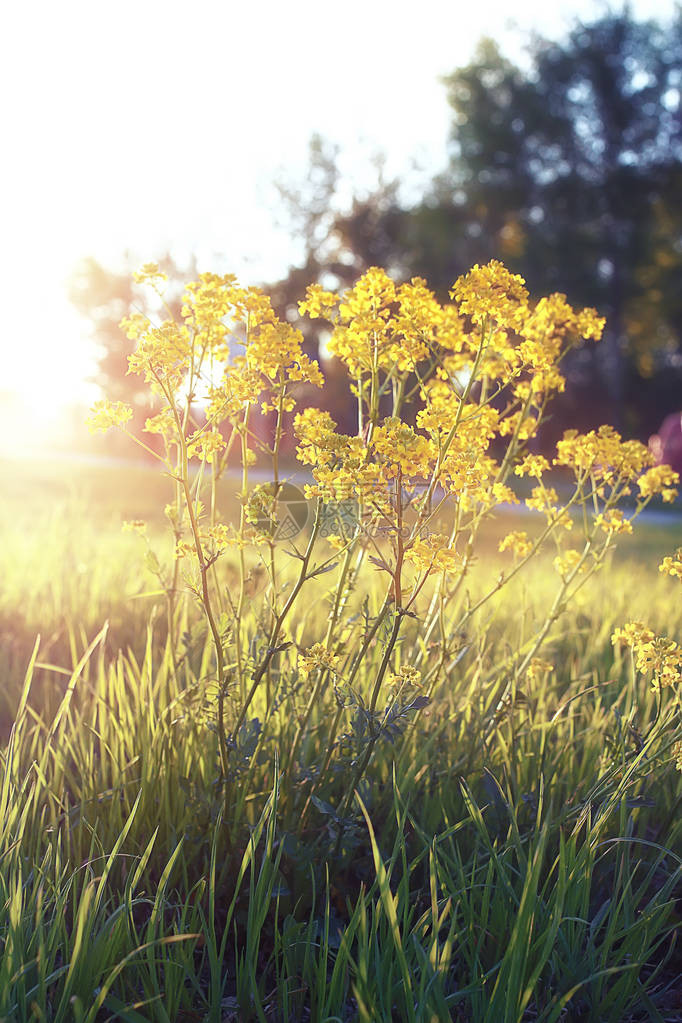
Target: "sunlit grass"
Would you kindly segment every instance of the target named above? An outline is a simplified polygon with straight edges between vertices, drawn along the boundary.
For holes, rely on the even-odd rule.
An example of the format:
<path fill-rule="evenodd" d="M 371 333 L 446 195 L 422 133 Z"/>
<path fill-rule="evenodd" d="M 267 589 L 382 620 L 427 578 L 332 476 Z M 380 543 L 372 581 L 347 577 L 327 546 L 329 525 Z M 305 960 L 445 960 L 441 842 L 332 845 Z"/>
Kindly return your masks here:
<path fill-rule="evenodd" d="M 211 646 L 188 612 L 185 651 L 179 661 L 167 645 L 163 597 L 145 564 L 142 539 L 120 530 L 123 518 L 152 517 L 151 537 L 161 554 L 169 549 L 157 509 L 167 484 L 148 469 L 72 466 L 19 475 L 2 508 L 0 643 L 4 745 L 0 767 L 0 1016 L 14 1020 L 348 1020 L 591 1020 L 663 1019 L 678 962 L 672 941 L 679 893 L 681 777 L 671 764 L 665 735 L 643 760 L 635 732 L 646 732 L 656 713 L 656 697 L 611 643 L 613 627 L 638 616 L 672 637 L 682 633 L 682 611 L 675 582 L 657 573 L 658 559 L 680 543 L 680 525 L 643 524 L 562 616 L 544 652 L 556 667 L 498 708 L 494 666 L 503 673 L 508 646 L 531 634 L 555 588 L 548 556 L 480 613 L 435 700 L 394 744 L 380 743 L 361 789 L 362 811 L 336 855 L 333 808 L 348 781 L 333 772 L 302 826 L 278 784 L 296 724 L 290 710 L 276 718 L 256 760 L 241 773 L 249 834 L 221 819 Z M 300 755 L 297 785 L 324 759 L 332 698 L 315 707 Z M 512 511 L 485 528 L 474 587 L 499 571 L 498 539 L 516 525 Z M 325 578 L 313 581 L 310 598 L 290 634 L 296 642 L 320 632 Z M 365 593 L 378 602 L 376 574 L 368 573 Z M 358 682 L 366 693 L 376 658 Z M 416 627 L 406 631 L 403 649 L 416 642 Z M 262 718 L 267 709 L 259 697 L 251 715 Z M 305 693 L 291 697 L 300 711 Z"/>

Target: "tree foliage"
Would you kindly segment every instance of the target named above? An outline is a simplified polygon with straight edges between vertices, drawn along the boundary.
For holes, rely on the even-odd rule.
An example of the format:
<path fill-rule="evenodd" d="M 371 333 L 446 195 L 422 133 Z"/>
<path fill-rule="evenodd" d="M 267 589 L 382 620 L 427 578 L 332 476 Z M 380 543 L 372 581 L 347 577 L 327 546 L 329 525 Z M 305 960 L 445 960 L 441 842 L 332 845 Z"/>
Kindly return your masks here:
<path fill-rule="evenodd" d="M 560 42 L 531 37 L 524 67 L 512 62 L 491 40 L 483 40 L 469 65 L 456 70 L 444 80 L 452 112 L 449 165 L 429 183 L 418 202 L 406 203 L 398 181 L 386 179 L 379 166 L 376 187 L 369 194 L 350 196 L 340 171 L 337 148 L 317 135 L 311 141 L 309 174 L 302 183 L 279 186 L 299 256 L 284 279 L 268 286 L 275 307 L 286 320 L 294 321 L 305 286 L 313 279 L 335 289 L 350 285 L 370 266 L 385 266 L 395 278 L 426 277 L 442 301 L 455 279 L 473 264 L 498 258 L 524 277 L 534 292 L 566 292 L 569 302 L 596 307 L 608 320 L 605 342 L 598 356 L 574 355 L 567 371 L 568 389 L 555 414 L 586 429 L 605 419 L 643 437 L 655 430 L 663 414 L 678 407 L 682 373 L 682 300 L 678 283 L 682 269 L 682 116 L 682 9 L 667 23 L 635 20 L 628 9 L 579 24 Z M 74 303 L 91 318 L 102 353 L 97 380 L 114 396 L 137 405 L 136 384 L 126 374 L 129 349 L 117 326 L 124 310 L 143 301 L 131 286 L 129 273 L 110 273 L 90 259 L 74 280 Z M 304 324 L 305 349 L 314 358 L 325 341 L 324 326 Z M 162 264 L 173 280 L 177 270 L 168 259 Z M 330 365 L 328 379 L 332 403 L 335 375 Z"/>
<path fill-rule="evenodd" d="M 679 202 L 682 173 L 682 124 L 679 113 L 682 82 L 682 15 L 679 11 L 670 24 L 635 20 L 627 9 L 576 26 L 566 39 L 554 43 L 535 35 L 528 44 L 528 67 L 517 66 L 490 40 L 482 41 L 471 63 L 444 80 L 453 114 L 449 167 L 433 182 L 421 202 L 408 208 L 400 206 L 397 189 L 354 204 L 350 212 L 335 216 L 320 246 L 312 246 L 306 269 L 340 278 L 338 252 L 354 273 L 378 262 L 406 278 L 416 273 L 429 279 L 443 298 L 454 279 L 472 263 L 499 257 L 526 278 L 533 289 L 567 292 L 570 301 L 596 306 L 608 318 L 608 333 L 598 365 L 575 362 L 571 376 L 574 384 L 573 403 L 582 404 L 588 391 L 601 405 L 594 418 L 608 417 L 642 433 L 654 427 L 661 410 L 655 394 L 659 386 L 670 386 L 671 373 L 681 373 L 679 348 L 682 325 L 678 281 L 682 260 Z M 337 255 L 328 259 L 331 241 Z"/>
<path fill-rule="evenodd" d="M 669 263 L 679 237 L 666 213 L 682 159 L 682 125 L 679 114 L 682 79 L 682 19 L 679 14 L 672 26 L 634 20 L 626 13 L 608 15 L 590 25 L 578 25 L 564 42 L 554 44 L 536 38 L 531 47 L 531 70 L 525 74 L 501 56 L 490 42 L 482 45 L 473 63 L 447 79 L 449 98 L 455 117 L 451 171 L 454 201 L 468 211 L 466 234 L 515 263 L 536 287 L 567 290 L 571 296 L 598 306 L 607 316 L 611 329 L 605 369 L 612 396 L 621 401 L 624 382 L 619 354 L 627 344 L 626 327 L 638 305 L 656 309 L 662 326 L 673 311 L 663 306 L 663 292 L 651 295 L 653 280 L 641 263 L 664 249 Z M 657 332 L 630 331 L 635 357 L 656 347 Z"/>

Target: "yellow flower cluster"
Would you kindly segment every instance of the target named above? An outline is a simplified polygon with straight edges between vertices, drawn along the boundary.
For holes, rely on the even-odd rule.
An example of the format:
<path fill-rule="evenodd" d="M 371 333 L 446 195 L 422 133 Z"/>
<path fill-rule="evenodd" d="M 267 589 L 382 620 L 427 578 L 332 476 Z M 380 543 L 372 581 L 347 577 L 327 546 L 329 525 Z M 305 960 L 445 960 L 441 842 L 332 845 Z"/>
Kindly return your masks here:
<path fill-rule="evenodd" d="M 543 514 L 549 519 L 553 519 L 558 514 L 558 495 L 556 491 L 553 487 L 546 487 L 542 484 L 532 489 L 530 497 L 526 499 L 526 505 L 529 509 L 538 511 Z"/>
<path fill-rule="evenodd" d="M 308 676 L 315 668 L 323 668 L 335 671 L 339 660 L 338 656 L 334 655 L 321 643 L 317 643 L 309 648 L 304 650 L 299 654 L 298 663 L 299 670 L 303 675 Z"/>
<path fill-rule="evenodd" d="M 616 484 L 635 480 L 646 467 L 651 465 L 652 455 L 644 445 L 637 441 L 623 441 L 619 433 L 610 426 L 602 426 L 597 430 L 581 435 L 575 430 L 568 430 L 557 444 L 557 456 L 554 461 L 555 465 L 571 467 L 578 475 L 589 474 L 598 482 L 611 486 Z M 655 482 L 652 478 L 651 487 L 655 487 Z"/>
<path fill-rule="evenodd" d="M 223 523 L 217 523 L 208 527 L 205 535 L 210 544 L 214 553 L 221 552 L 229 548 L 237 545 L 237 537 L 233 526 Z"/>
<path fill-rule="evenodd" d="M 567 549 L 563 554 L 556 556 L 553 563 L 557 572 L 565 579 L 572 574 L 580 562 L 582 556 L 578 550 L 572 549 Z M 586 572 L 586 565 L 583 564 L 579 571 Z"/>
<path fill-rule="evenodd" d="M 519 476 L 531 476 L 539 479 L 549 468 L 549 463 L 545 457 L 540 455 L 528 454 L 515 469 L 515 474 Z"/>
<path fill-rule="evenodd" d="M 91 432 L 105 431 L 112 427 L 123 427 L 131 420 L 133 413 L 131 407 L 121 402 L 112 402 L 106 399 L 95 402 L 86 420 L 88 427 Z"/>
<path fill-rule="evenodd" d="M 532 657 L 526 672 L 527 677 L 531 683 L 538 680 L 547 673 L 554 670 L 554 666 L 552 662 L 546 660 L 538 657 Z"/>
<path fill-rule="evenodd" d="M 601 338 L 605 322 L 593 309 L 584 309 L 577 312 L 567 303 L 565 294 L 556 293 L 540 300 L 532 311 L 527 315 L 520 330 L 522 341 L 520 347 L 520 358 L 534 370 L 530 389 L 538 396 L 554 391 L 562 392 L 566 382 L 556 367 L 567 339 L 571 342 L 577 338 L 597 340 Z"/>
<path fill-rule="evenodd" d="M 321 388 L 324 381 L 317 362 L 311 359 L 302 349 L 303 339 L 302 333 L 291 325 L 278 319 L 266 294 L 257 288 L 243 289 L 234 300 L 234 323 L 231 338 L 244 347 L 244 354 L 234 359 L 226 369 L 222 385 L 211 393 L 212 404 L 220 406 L 221 397 L 229 414 L 234 414 L 237 409 L 258 400 L 276 382 L 278 391 L 286 390 L 286 383 L 305 382 Z M 205 306 L 202 301 L 203 297 L 201 291 L 194 296 L 194 316 L 198 308 L 205 320 Z M 263 411 L 274 407 L 273 398 L 263 400 Z M 285 408 L 290 411 L 293 407 L 293 400 L 285 401 Z M 243 339 L 237 337 L 239 324 L 241 324 Z"/>
<path fill-rule="evenodd" d="M 274 407 L 273 388 L 284 411 L 293 409 L 293 397 L 284 394 L 289 384 L 304 382 L 321 388 L 323 380 L 318 364 L 303 351 L 303 336 L 297 328 L 278 319 L 266 294 L 259 288 L 241 288 L 234 276 L 205 273 L 188 285 L 183 296 L 181 325 L 169 320 L 156 327 L 139 313 L 126 318 L 120 324 L 136 347 L 129 359 L 129 371 L 138 373 L 171 403 L 184 382 L 190 379 L 193 387 L 205 376 L 209 400 L 207 415 L 209 422 L 217 423 L 262 399 L 264 412 Z M 153 264 L 142 268 L 136 280 L 153 284 L 160 277 Z M 220 448 L 215 433 L 212 441 L 197 440 L 190 454 L 203 455 L 208 442 L 213 453 Z M 213 382 L 216 366 L 224 368 L 222 378 L 217 385 Z M 233 358 L 234 346 L 242 346 L 243 354 Z"/>
<path fill-rule="evenodd" d="M 124 319 L 121 324 L 129 339 L 136 342 L 136 346 L 128 361 L 130 372 L 138 373 L 157 391 L 165 386 L 167 394 L 175 391 L 182 383 L 189 371 L 192 348 L 190 331 L 185 327 L 181 327 L 171 320 L 164 321 L 159 327 L 154 327 L 138 314 Z"/>
<path fill-rule="evenodd" d="M 326 290 L 319 284 L 312 284 L 307 287 L 306 294 L 306 299 L 300 302 L 298 307 L 300 315 L 308 314 L 313 319 L 321 318 L 330 319 L 338 305 L 340 300 L 336 293 Z"/>
<path fill-rule="evenodd" d="M 333 328 L 328 348 L 342 360 L 358 386 L 359 402 L 369 402 L 368 374 L 372 381 L 371 451 L 357 438 L 332 439 L 329 429 L 324 444 L 302 439 L 300 455 L 315 468 L 317 486 L 324 488 L 330 470 L 336 477 L 335 492 L 379 485 L 397 475 L 426 477 L 438 462 L 440 484 L 470 506 L 515 499 L 509 489 L 493 483 L 500 468 L 487 452 L 495 437 L 513 435 L 521 442 L 534 434 L 546 392 L 562 385 L 556 368 L 566 337 L 599 338 L 603 323 L 592 310 L 573 311 L 562 295 L 553 295 L 531 307 L 524 281 L 495 260 L 460 277 L 451 288 L 452 304 L 440 304 L 421 277 L 397 286 L 383 269 L 372 267 L 341 295 L 312 284 L 299 308 L 302 314 L 329 319 Z M 302 332 L 276 316 L 269 298 L 261 289 L 241 287 L 234 275 L 202 274 L 184 289 L 180 324 L 168 319 L 158 326 L 136 313 L 121 323 L 136 347 L 129 361 L 129 371 L 140 373 L 169 407 L 148 420 L 147 428 L 172 441 L 179 426 L 167 412 L 176 405 L 179 392 L 186 387 L 194 398 L 202 381 L 207 423 L 188 437 L 188 454 L 213 462 L 224 447 L 222 421 L 248 415 L 248 409 L 259 402 L 263 411 L 292 412 L 296 403 L 291 388 L 300 383 L 321 387 L 324 381 L 318 365 L 304 352 Z M 417 373 L 423 406 L 417 413 L 416 429 L 396 420 L 378 421 L 379 396 L 386 391 L 382 376 L 406 389 L 410 373 Z M 508 406 L 500 409 L 485 401 L 469 402 L 471 374 L 501 389 L 510 386 Z M 166 276 L 150 262 L 134 278 L 159 290 Z M 539 456 L 527 456 L 517 473 L 541 476 L 548 464 Z M 101 412 L 92 418 L 95 429 L 123 423 L 122 418 Z"/>
<path fill-rule="evenodd" d="M 397 308 L 392 324 L 393 342 L 389 351 L 400 370 L 414 369 L 419 361 L 425 358 L 438 342 L 448 341 L 451 345 L 454 339 L 451 334 L 451 327 L 455 328 L 455 337 L 459 336 L 461 329 L 459 318 L 448 314 L 428 288 L 425 280 L 414 277 L 410 283 L 404 284 L 396 290 Z"/>
<path fill-rule="evenodd" d="M 411 564 L 419 571 L 424 571 L 428 573 L 435 571 L 453 572 L 461 570 L 462 561 L 461 557 L 454 549 L 449 546 L 449 538 L 439 534 L 430 534 L 425 537 L 416 537 L 409 549 L 405 553 L 405 561 Z"/>
<path fill-rule="evenodd" d="M 481 486 L 478 491 L 471 490 L 461 496 L 460 501 L 463 510 L 470 510 L 478 504 L 484 508 L 489 509 L 501 504 L 519 504 L 518 499 L 511 488 L 498 482 L 493 482 L 492 485 Z M 487 460 L 490 464 L 493 460 Z"/>
<path fill-rule="evenodd" d="M 371 445 L 373 450 L 381 461 L 385 478 L 390 479 L 400 473 L 403 477 L 410 478 L 420 475 L 429 475 L 435 456 L 434 446 L 429 440 L 399 419 L 392 417 L 385 420 L 374 432 Z"/>
<path fill-rule="evenodd" d="M 182 316 L 185 323 L 200 340 L 202 345 L 219 361 L 226 361 L 229 357 L 229 327 L 226 321 L 230 319 L 234 322 L 243 322 L 246 315 L 245 303 L 246 291 L 239 285 L 235 276 L 231 274 L 219 275 L 212 273 L 202 273 L 197 280 L 188 284 L 183 295 Z"/>
<path fill-rule="evenodd" d="M 524 280 L 494 260 L 463 275 L 451 286 L 451 303 L 441 304 L 421 277 L 397 286 L 384 269 L 372 267 L 341 295 L 312 284 L 299 312 L 329 321 L 333 330 L 327 348 L 345 364 L 358 405 L 358 435 L 342 435 L 328 412 L 308 406 L 293 419 L 299 460 L 311 468 L 314 483 L 306 488 L 307 495 L 336 500 L 359 499 L 366 521 L 379 522 L 388 538 L 403 536 L 404 492 L 424 481 L 457 500 L 458 514 L 477 513 L 517 498 L 507 483 L 509 469 L 540 482 L 525 504 L 545 515 L 551 525 L 573 526 L 568 514 L 561 511 L 556 491 L 540 483 L 550 464 L 543 455 L 527 453 L 525 442 L 536 433 L 549 392 L 564 387 L 558 366 L 565 351 L 578 337 L 599 340 L 604 324 L 593 309 L 573 310 L 560 293 L 531 304 Z M 302 331 L 278 318 L 262 289 L 241 286 L 233 275 L 202 274 L 184 289 L 179 324 L 169 319 L 157 326 L 136 313 L 123 322 L 135 349 L 129 360 L 130 371 L 140 373 L 163 400 L 161 409 L 145 425 L 183 455 L 222 467 L 228 437 L 235 438 L 244 464 L 253 461 L 251 407 L 277 413 L 277 441 L 284 435 L 282 415 L 295 411 L 297 385 L 323 386 L 319 365 L 305 354 Z M 555 462 L 596 480 L 599 487 L 639 480 L 641 495 L 673 493 L 674 474 L 665 467 L 653 467 L 648 450 L 606 427 L 582 436 L 570 430 L 559 443 Z M 428 536 L 408 543 L 404 561 L 428 572 L 458 570 L 460 560 L 445 537 Z M 120 404 L 98 403 L 90 419 L 94 429 L 126 424 L 133 412 Z M 525 558 L 534 545 L 519 531 L 501 541 L 500 549 Z M 605 511 L 597 524 L 608 533 L 625 532 L 630 526 L 619 512 Z M 159 290 L 166 277 L 155 264 L 145 264 L 135 279 Z M 261 518 L 247 505 L 238 543 L 263 542 L 244 522 L 257 526 Z M 209 555 L 237 539 L 202 533 Z M 499 438 L 510 438 L 511 451 L 501 464 L 492 455 Z M 565 576 L 576 551 L 557 558 L 557 567 Z M 200 400 L 206 421 L 195 421 Z M 393 416 L 384 416 L 392 396 Z"/>
<path fill-rule="evenodd" d="M 425 359 L 436 344 L 453 347 L 462 332 L 460 320 L 454 311 L 445 309 L 435 298 L 423 279 L 419 278 L 397 287 L 383 269 L 372 267 L 341 297 L 316 285 L 308 286 L 305 300 L 299 304 L 299 312 L 315 318 L 325 317 L 335 323 L 328 349 L 343 361 L 354 378 L 380 370 L 388 372 L 397 367 L 400 372 L 414 370 L 419 362 Z"/>
<path fill-rule="evenodd" d="M 189 457 L 197 456 L 209 464 L 213 463 L 217 455 L 222 451 L 225 446 L 225 439 L 217 429 L 208 430 L 204 429 L 200 429 L 188 439 L 187 452 Z"/>
<path fill-rule="evenodd" d="M 139 271 L 133 273 L 133 278 L 136 283 L 149 283 L 153 285 L 164 283 L 168 280 L 167 274 L 159 269 L 157 262 L 148 262 L 141 267 Z"/>
<path fill-rule="evenodd" d="M 666 637 L 656 636 L 654 632 L 640 622 L 631 622 L 620 628 L 616 629 L 612 637 L 612 642 L 630 647 L 635 655 L 636 665 L 641 673 L 653 673 L 652 684 L 654 690 L 676 684 L 682 680 L 682 648 L 674 641 Z"/>
<path fill-rule="evenodd" d="M 503 538 L 498 545 L 498 550 L 502 553 L 508 550 L 516 557 L 521 558 L 525 558 L 532 550 L 533 544 L 525 531 L 513 531 Z"/>
<path fill-rule="evenodd" d="M 315 408 L 309 408 L 297 414 L 294 423 L 294 428 L 299 441 L 299 458 L 304 464 L 330 466 L 340 454 L 343 449 L 345 438 L 336 433 L 337 425 L 328 412 Z"/>
<path fill-rule="evenodd" d="M 398 473 L 425 476 L 438 463 L 438 483 L 449 492 L 458 494 L 465 508 L 516 500 L 510 489 L 494 483 L 500 467 L 487 453 L 496 436 L 514 436 L 517 443 L 534 436 L 548 391 L 564 387 L 557 365 L 566 347 L 578 337 L 599 339 L 604 323 L 591 308 L 574 312 L 563 295 L 553 295 L 532 306 L 523 279 L 494 260 L 484 266 L 477 265 L 455 282 L 450 293 L 453 305 L 441 305 L 420 277 L 397 287 L 385 271 L 373 266 L 343 295 L 310 285 L 299 312 L 329 320 L 333 327 L 328 349 L 339 357 L 358 384 L 356 395 L 369 406 L 369 385 L 362 378 L 371 377 L 371 392 L 375 397 L 383 376 L 407 383 L 407 373 L 418 373 L 422 406 L 416 413 L 416 428 L 429 434 L 429 445 L 411 427 L 376 423 L 376 403 L 373 407 L 374 447 L 359 460 L 363 468 L 377 460 L 394 466 L 381 474 L 384 479 Z M 507 408 L 489 402 L 469 400 L 471 375 L 500 391 L 509 387 Z M 543 456 L 527 456 L 519 467 L 518 474 L 540 477 L 549 466 Z M 325 458 L 326 464 L 343 465 L 343 485 L 353 485 L 348 458 Z M 389 440 L 397 442 L 393 449 L 402 453 L 400 459 L 389 458 Z M 302 459 L 311 464 L 309 451 Z"/>
<path fill-rule="evenodd" d="M 337 425 L 328 412 L 309 407 L 295 416 L 294 431 L 298 439 L 297 456 L 302 463 L 311 466 L 316 485 L 305 487 L 307 497 L 322 496 L 328 499 L 342 501 L 354 496 L 380 495 L 385 489 L 386 478 L 382 473 L 382 467 L 369 461 L 370 452 L 362 439 L 337 433 Z"/>
<path fill-rule="evenodd" d="M 500 436 L 511 436 L 515 434 L 522 441 L 526 441 L 535 435 L 538 427 L 538 417 L 533 414 L 525 414 L 521 410 L 507 414 L 501 422 L 499 430 Z"/>
<path fill-rule="evenodd" d="M 409 665 L 403 665 L 398 672 L 390 675 L 388 679 L 389 685 L 401 688 L 405 686 L 412 687 L 419 687 L 422 683 L 422 677 L 419 670 Z"/>
<path fill-rule="evenodd" d="M 445 456 L 442 460 L 438 480 L 445 490 L 458 495 L 464 506 L 471 506 L 477 501 L 487 503 L 490 493 L 489 484 L 498 474 L 499 464 L 487 452 L 495 435 L 500 416 L 492 406 L 479 407 L 474 405 L 466 405 L 463 410 L 455 435 L 451 440 Z M 509 488 L 497 486 L 494 495 L 494 503 L 517 500 Z M 446 439 L 441 431 L 437 443 L 442 447 Z"/>
<path fill-rule="evenodd" d="M 165 407 L 160 412 L 153 416 L 146 419 L 145 426 L 145 432 L 158 434 L 165 438 L 168 444 L 174 438 L 176 431 L 176 422 L 170 407 Z"/>
<path fill-rule="evenodd" d="M 672 503 L 677 496 L 678 492 L 674 485 L 680 482 L 679 474 L 668 465 L 663 464 L 652 467 L 642 475 L 638 482 L 641 498 L 647 498 L 660 494 L 664 502 Z"/>
<path fill-rule="evenodd" d="M 678 578 L 682 583 L 682 546 L 676 550 L 674 555 L 665 557 L 659 567 L 659 571 Z"/>
<path fill-rule="evenodd" d="M 312 362 L 301 348 L 303 337 L 300 331 L 288 324 L 275 319 L 273 314 L 273 319 L 261 321 L 259 329 L 255 331 L 247 347 L 247 363 L 272 381 L 281 373 L 286 372 L 291 380 L 311 382 L 320 387 L 324 382 L 317 362 Z"/>
<path fill-rule="evenodd" d="M 510 273 L 498 260 L 493 260 L 483 267 L 477 264 L 466 274 L 459 278 L 450 292 L 451 298 L 456 299 L 461 313 L 470 317 L 473 323 L 483 325 L 489 322 L 503 329 L 518 331 L 523 325 L 528 314 L 528 294 L 523 277 Z"/>
<path fill-rule="evenodd" d="M 188 557 L 192 557 L 196 555 L 196 547 L 195 543 L 181 539 L 176 541 L 174 556 L 178 560 Z"/>
<path fill-rule="evenodd" d="M 625 519 L 623 511 L 619 509 L 610 509 L 597 515 L 595 519 L 595 526 L 608 534 L 632 534 L 632 525 L 629 519 Z"/>
<path fill-rule="evenodd" d="M 564 379 L 557 367 L 564 348 L 578 338 L 600 340 L 605 322 L 593 309 L 573 310 L 563 294 L 554 294 L 539 301 L 534 308 L 530 306 L 524 280 L 520 276 L 512 274 L 498 261 L 493 260 L 484 267 L 476 266 L 456 282 L 450 295 L 458 301 L 460 313 L 468 316 L 474 324 L 495 326 L 495 334 L 482 366 L 482 373 L 492 380 L 510 380 L 524 370 L 530 371 L 530 380 L 519 381 L 514 389 L 514 396 L 521 401 L 532 394 L 538 404 L 549 392 L 564 390 Z"/>
<path fill-rule="evenodd" d="M 342 296 L 316 285 L 310 285 L 298 311 L 313 318 L 327 318 L 334 326 L 328 349 L 343 361 L 354 378 L 380 370 L 390 373 L 412 371 L 424 360 L 439 352 L 440 373 L 446 381 L 472 365 L 472 358 L 480 343 L 480 329 L 487 328 L 485 352 L 481 354 L 480 371 L 488 379 L 507 383 L 527 369 L 532 378 L 520 386 L 539 399 L 550 390 L 563 390 L 563 379 L 556 368 L 566 337 L 600 339 L 604 322 L 591 308 L 575 312 L 561 295 L 553 295 L 531 307 L 523 278 L 509 272 L 499 261 L 494 260 L 484 266 L 477 265 L 455 282 L 450 293 L 454 305 L 440 305 L 421 277 L 397 287 L 384 270 L 373 266 Z M 473 334 L 465 325 L 473 325 Z"/>

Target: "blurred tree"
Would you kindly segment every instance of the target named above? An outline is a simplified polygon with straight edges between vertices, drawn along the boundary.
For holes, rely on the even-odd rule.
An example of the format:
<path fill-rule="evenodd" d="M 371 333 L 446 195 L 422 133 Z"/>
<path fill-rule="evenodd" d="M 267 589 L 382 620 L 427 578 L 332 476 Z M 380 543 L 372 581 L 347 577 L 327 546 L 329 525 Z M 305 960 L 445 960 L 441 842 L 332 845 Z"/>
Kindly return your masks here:
<path fill-rule="evenodd" d="M 682 337 L 682 232 L 682 165 L 678 163 L 661 169 L 659 187 L 651 205 L 650 214 L 634 270 L 637 288 L 626 305 L 626 329 L 638 359 L 640 371 L 646 378 L 667 365 L 678 363 L 682 356 L 679 351 L 679 342 Z"/>
<path fill-rule="evenodd" d="M 71 276 L 69 294 L 70 301 L 82 316 L 89 321 L 92 337 L 100 351 L 94 380 L 113 400 L 126 401 L 136 404 L 142 399 L 144 390 L 138 377 L 127 377 L 128 357 L 133 347 L 119 328 L 120 320 L 128 314 L 138 296 L 134 294 L 134 284 L 130 273 L 117 272 L 106 269 L 93 258 L 87 257 L 79 263 Z"/>
<path fill-rule="evenodd" d="M 92 337 L 100 351 L 97 371 L 93 379 L 112 400 L 128 402 L 133 406 L 138 423 L 149 415 L 149 394 L 140 377 L 135 374 L 128 375 L 128 358 L 134 347 L 119 326 L 121 319 L 135 310 L 143 313 L 154 322 L 159 322 L 168 316 L 168 311 L 153 303 L 149 288 L 138 286 L 131 275 L 139 266 L 126 255 L 123 269 L 116 271 L 104 268 L 96 259 L 90 257 L 81 261 L 71 276 L 69 297 L 72 304 L 90 322 Z M 187 266 L 180 267 L 169 253 L 156 262 L 168 275 L 168 287 L 164 298 L 176 319 L 180 317 L 182 291 L 187 281 L 197 274 L 194 258 Z"/>
<path fill-rule="evenodd" d="M 309 145 L 309 164 L 305 178 L 297 183 L 287 180 L 277 182 L 282 208 L 281 224 L 301 247 L 301 257 L 285 278 L 267 287 L 279 314 L 298 320 L 297 306 L 310 282 L 324 280 L 326 287 L 335 288 L 348 286 L 370 265 L 381 265 L 392 269 L 398 274 L 405 272 L 405 261 L 401 257 L 399 230 L 406 214 L 398 199 L 399 181 L 386 181 L 382 160 L 378 156 L 373 162 L 377 185 L 363 197 L 349 195 L 338 166 L 339 148 L 318 135 L 313 135 Z"/>
<path fill-rule="evenodd" d="M 450 75 L 446 83 L 455 118 L 449 181 L 454 202 L 465 211 L 465 233 L 483 258 L 498 254 L 525 275 L 533 291 L 565 290 L 572 301 L 595 305 L 607 316 L 608 330 L 602 352 L 602 377 L 616 418 L 626 396 L 626 355 L 640 356 L 647 345 L 653 359 L 658 337 L 657 331 L 631 345 L 626 328 L 629 310 L 642 301 L 661 323 L 670 319 L 663 292 L 652 289 L 643 263 L 643 253 L 652 245 L 669 256 L 680 243 L 671 219 L 661 214 L 669 206 L 682 161 L 682 123 L 680 117 L 680 90 L 682 86 L 682 13 L 679 9 L 671 25 L 635 21 L 627 10 L 575 28 L 560 44 L 535 37 L 530 46 L 531 68 L 526 74 L 503 58 L 492 43 L 483 43 L 471 65 Z"/>
<path fill-rule="evenodd" d="M 444 80 L 453 112 L 450 163 L 417 205 L 402 207 L 395 182 L 336 214 L 331 200 L 337 187 L 332 152 L 327 153 L 329 172 L 326 201 L 306 212 L 305 191 L 298 193 L 304 214 L 311 217 L 305 274 L 292 271 L 280 287 L 284 305 L 299 297 L 306 282 L 327 277 L 342 284 L 373 262 L 390 268 L 399 276 L 424 275 L 443 299 L 454 279 L 474 263 L 500 258 L 527 279 L 532 295 L 562 290 L 574 304 L 594 305 L 607 316 L 608 330 L 594 362 L 584 352 L 575 355 L 564 413 L 586 426 L 606 418 L 642 435 L 656 427 L 641 400 L 643 371 L 652 379 L 662 372 L 676 376 L 678 392 L 682 382 L 679 353 L 682 330 L 679 283 L 682 242 L 680 207 L 682 176 L 682 9 L 669 24 L 634 20 L 628 8 L 576 26 L 566 39 L 554 43 L 534 35 L 528 46 L 528 68 L 521 68 L 502 55 L 493 41 L 482 41 L 472 62 Z M 318 139 L 317 158 L 326 150 Z"/>

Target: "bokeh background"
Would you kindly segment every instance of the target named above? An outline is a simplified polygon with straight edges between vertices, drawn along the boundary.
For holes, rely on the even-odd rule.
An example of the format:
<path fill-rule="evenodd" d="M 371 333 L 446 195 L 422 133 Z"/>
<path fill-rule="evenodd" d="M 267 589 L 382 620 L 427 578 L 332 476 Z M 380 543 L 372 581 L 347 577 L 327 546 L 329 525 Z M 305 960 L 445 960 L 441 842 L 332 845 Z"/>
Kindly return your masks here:
<path fill-rule="evenodd" d="M 609 421 L 627 435 L 648 441 L 669 417 L 657 449 L 665 459 L 682 462 L 679 413 L 682 408 L 682 10 L 663 0 L 609 7 L 591 2 L 452 3 L 352 2 L 326 8 L 307 0 L 251 5 L 204 0 L 192 4 L 122 2 L 115 5 L 84 3 L 17 5 L 5 16 L 0 67 L 5 104 L 2 209 L 2 374 L 0 378 L 0 452 L 4 457 L 132 455 L 124 441 L 89 437 L 83 424 L 88 405 L 103 394 L 135 404 L 140 425 L 148 412 L 137 379 L 126 375 L 127 343 L 117 324 L 130 307 L 148 308 L 130 272 L 147 260 L 158 260 L 171 277 L 171 303 L 189 277 L 207 268 L 269 287 L 279 311 L 293 318 L 308 282 L 343 288 L 369 265 L 384 265 L 398 278 L 424 275 L 442 299 L 455 278 L 475 263 L 497 257 L 526 278 L 532 296 L 562 290 L 573 304 L 596 306 L 609 320 L 604 342 L 576 354 L 567 368 L 568 385 L 540 442 L 548 447 L 567 426 L 586 428 Z M 324 333 L 307 326 L 310 352 L 321 356 L 328 381 L 323 403 L 343 423 L 333 361 L 326 358 Z"/>

